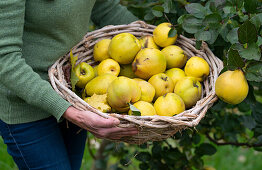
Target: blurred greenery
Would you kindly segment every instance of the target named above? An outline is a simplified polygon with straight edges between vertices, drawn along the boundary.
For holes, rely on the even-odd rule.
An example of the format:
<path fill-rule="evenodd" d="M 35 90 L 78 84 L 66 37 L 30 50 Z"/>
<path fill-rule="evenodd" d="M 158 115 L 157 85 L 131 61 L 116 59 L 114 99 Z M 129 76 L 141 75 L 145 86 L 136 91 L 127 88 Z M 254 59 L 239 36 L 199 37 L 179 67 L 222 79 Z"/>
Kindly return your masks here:
<path fill-rule="evenodd" d="M 213 156 L 205 156 L 203 157 L 205 166 L 208 167 L 212 167 L 218 170 L 230 170 L 234 169 L 243 170 L 260 170 L 262 166 L 262 162 L 261 159 L 262 153 L 258 152 L 253 149 L 243 148 L 228 146 L 220 146 L 217 151 Z M 12 159 L 10 155 L 8 155 L 6 150 L 6 146 L 3 142 L 2 138 L 0 138 L 0 170 L 16 170 L 18 169 Z M 81 170 L 87 170 L 91 169 L 93 162 L 93 160 L 88 151 L 88 149 L 86 146 L 84 156 L 82 163 Z M 125 169 L 132 170 L 136 170 L 139 162 L 135 158 L 134 160 L 135 155 L 133 155 L 128 158 L 130 162 L 127 162 L 131 165 L 125 168 Z M 108 167 L 113 166 L 114 163 L 118 161 L 118 159 L 111 157 Z M 94 148 L 92 152 L 95 152 Z M 113 148 L 116 149 L 118 148 Z"/>
<path fill-rule="evenodd" d="M 7 147 L 4 143 L 2 138 L 0 136 L 0 170 L 14 170 L 18 169 L 15 164 L 12 158 L 7 152 Z"/>
<path fill-rule="evenodd" d="M 236 147 L 228 146 L 220 146 L 218 150 L 217 149 L 217 153 L 212 156 L 204 156 L 204 161 L 206 166 L 211 166 L 219 170 L 260 170 L 262 166 L 261 158 L 262 154 L 261 152 L 258 152 L 252 149 Z"/>

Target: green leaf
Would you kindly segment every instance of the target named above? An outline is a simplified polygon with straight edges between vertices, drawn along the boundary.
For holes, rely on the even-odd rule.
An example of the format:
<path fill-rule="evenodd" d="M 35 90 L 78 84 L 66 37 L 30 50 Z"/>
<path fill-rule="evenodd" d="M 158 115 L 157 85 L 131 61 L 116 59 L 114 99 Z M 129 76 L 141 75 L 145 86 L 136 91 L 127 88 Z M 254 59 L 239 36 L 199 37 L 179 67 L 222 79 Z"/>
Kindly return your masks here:
<path fill-rule="evenodd" d="M 257 40 L 257 33 L 256 26 L 253 24 L 248 20 L 246 21 L 239 27 L 238 32 L 238 38 L 240 43 L 242 44 L 256 42 Z"/>
<path fill-rule="evenodd" d="M 252 23 L 256 26 L 257 30 L 259 29 L 262 24 L 262 13 L 260 13 L 255 15 L 250 19 L 251 23 Z"/>
<path fill-rule="evenodd" d="M 225 4 L 226 2 L 226 0 L 215 0 L 215 6 L 216 8 Z"/>
<path fill-rule="evenodd" d="M 219 28 L 221 26 L 220 23 L 220 22 L 222 19 L 220 15 L 216 13 L 212 13 L 214 14 L 210 14 L 205 17 L 203 21 L 203 23 L 206 27 L 211 28 Z"/>
<path fill-rule="evenodd" d="M 198 41 L 202 40 L 203 41 L 207 41 L 211 39 L 211 33 L 208 31 L 200 31 L 195 34 L 195 37 Z"/>
<path fill-rule="evenodd" d="M 196 47 L 195 45 L 196 49 L 200 50 L 200 49 L 202 45 L 202 41 L 197 40 L 196 43 Z"/>
<path fill-rule="evenodd" d="M 246 112 L 250 111 L 251 108 L 250 107 L 248 103 L 246 102 L 242 102 L 236 106 L 238 107 L 238 108 L 240 112 Z"/>
<path fill-rule="evenodd" d="M 135 158 L 140 161 L 142 162 L 146 162 L 150 161 L 151 157 L 151 155 L 147 152 L 140 152 Z"/>
<path fill-rule="evenodd" d="M 191 15 L 186 15 L 184 18 L 182 25 L 182 28 L 187 32 L 193 34 L 198 32 L 202 27 L 202 20 L 198 19 Z"/>
<path fill-rule="evenodd" d="M 205 168 L 204 167 L 204 163 L 203 159 L 200 158 L 202 157 L 195 156 L 191 159 L 191 163 L 194 168 L 198 170 L 203 169 L 204 170 Z"/>
<path fill-rule="evenodd" d="M 228 52 L 227 59 L 227 67 L 228 65 L 229 69 L 233 69 L 233 70 L 237 68 L 243 68 L 245 65 L 244 61 L 243 61 L 238 52 L 236 49 L 234 49 L 231 47 Z"/>
<path fill-rule="evenodd" d="M 258 126 L 259 124 L 261 127 L 262 121 L 262 104 L 258 102 L 254 99 L 252 103 L 251 102 L 252 110 L 252 116 L 255 120 Z M 260 132 L 258 133 L 262 134 L 262 128 L 260 128 L 259 130 Z M 256 130 L 258 130 L 258 127 L 256 127 Z M 254 95 L 253 97 L 255 98 Z"/>
<path fill-rule="evenodd" d="M 194 144 L 198 144 L 199 143 L 201 139 L 200 135 L 196 133 L 197 134 L 195 134 L 192 136 L 192 140 Z"/>
<path fill-rule="evenodd" d="M 154 10 L 152 10 L 152 14 L 157 17 L 162 17 L 163 15 L 164 14 L 160 11 Z"/>
<path fill-rule="evenodd" d="M 257 46 L 258 44 L 259 48 L 262 44 L 262 37 L 260 36 L 258 36 Z"/>
<path fill-rule="evenodd" d="M 154 19 L 154 16 L 151 10 L 150 12 L 145 15 L 144 18 L 147 22 L 148 21 Z"/>
<path fill-rule="evenodd" d="M 241 14 L 237 15 L 239 16 L 239 20 L 240 22 L 244 22 L 249 19 L 248 15 Z"/>
<path fill-rule="evenodd" d="M 119 161 L 121 165 L 126 166 L 126 168 L 129 164 L 130 159 L 127 157 L 120 159 L 120 161 Z"/>
<path fill-rule="evenodd" d="M 139 165 L 139 169 L 142 170 L 148 170 L 150 168 L 149 165 L 149 164 L 142 162 L 144 163 L 140 163 Z"/>
<path fill-rule="evenodd" d="M 72 49 L 70 52 L 70 62 L 72 67 L 72 71 L 74 69 L 77 59 L 78 61 L 78 56 L 74 56 L 72 52 Z"/>
<path fill-rule="evenodd" d="M 152 9 L 156 11 L 164 12 L 164 8 L 162 6 L 158 5 L 157 5 L 152 8 Z"/>
<path fill-rule="evenodd" d="M 168 37 L 175 37 L 177 34 L 177 30 L 175 28 L 171 28 L 169 32 L 168 33 Z"/>
<path fill-rule="evenodd" d="M 152 154 L 153 156 L 160 155 L 162 151 L 162 149 L 161 145 L 157 144 L 158 145 L 153 145 L 152 150 Z"/>
<path fill-rule="evenodd" d="M 246 77 L 248 81 L 250 81 L 261 82 L 262 80 L 262 63 L 260 63 L 262 62 L 258 63 L 254 65 L 248 66 L 246 72 Z"/>
<path fill-rule="evenodd" d="M 227 22 L 223 24 L 219 30 L 219 33 L 223 39 L 227 42 L 228 42 L 227 35 L 229 32 L 229 28 L 227 27 L 229 27 Z"/>
<path fill-rule="evenodd" d="M 199 3 L 191 3 L 187 5 L 186 4 L 185 8 L 187 12 L 193 15 L 198 18 L 202 18 L 201 19 L 205 17 L 206 13 L 206 9 Z"/>
<path fill-rule="evenodd" d="M 249 13 L 254 13 L 258 10 L 256 9 L 258 6 L 258 1 L 256 0 L 244 0 L 244 6 L 245 10 Z"/>
<path fill-rule="evenodd" d="M 231 48 L 238 51 L 238 53 L 241 49 L 242 51 L 243 45 L 239 43 L 237 43 L 232 45 L 231 44 Z"/>
<path fill-rule="evenodd" d="M 238 29 L 239 28 L 233 28 L 227 35 L 226 37 L 228 41 L 232 44 L 234 44 L 238 42 L 238 31 L 237 33 Z"/>
<path fill-rule="evenodd" d="M 79 78 L 77 77 L 75 72 L 74 69 L 71 69 L 71 74 L 70 79 L 72 87 L 72 91 L 75 91 L 75 87 L 77 83 L 79 80 Z"/>
<path fill-rule="evenodd" d="M 255 60 L 259 61 L 261 57 L 261 53 L 260 49 L 256 43 L 253 43 L 249 44 L 247 48 L 242 48 L 239 52 L 240 56 L 243 58 L 250 60 Z"/>
<path fill-rule="evenodd" d="M 215 3 L 216 2 L 211 2 L 209 8 L 213 13 L 217 11 L 217 9 Z"/>
<path fill-rule="evenodd" d="M 203 143 L 198 147 L 197 147 L 195 151 L 197 155 L 202 155 L 200 156 L 205 155 L 212 155 L 216 153 L 217 149 L 212 145 L 208 143 Z"/>
<path fill-rule="evenodd" d="M 206 41 L 210 44 L 213 44 L 216 40 L 219 34 L 220 33 L 216 30 L 210 29 L 209 32 L 211 33 L 211 37 L 210 40 Z"/>
<path fill-rule="evenodd" d="M 251 130 L 254 128 L 255 128 L 256 124 L 255 120 L 250 116 L 243 116 L 242 118 L 243 120 L 242 121 L 245 127 Z"/>
<path fill-rule="evenodd" d="M 79 79 L 76 75 L 74 68 L 77 60 L 78 60 L 78 56 L 74 56 L 72 52 L 72 49 L 70 52 L 70 56 L 71 70 L 70 79 L 72 87 L 72 91 L 75 91 L 75 87 L 77 83 L 79 80 Z"/>
<path fill-rule="evenodd" d="M 141 114 L 140 110 L 135 107 L 135 106 L 130 103 L 129 102 L 130 110 L 131 110 L 133 114 L 131 115 L 140 116 L 141 116 Z"/>
<path fill-rule="evenodd" d="M 162 6 L 158 5 L 156 6 L 155 6 L 152 8 L 152 12 L 154 16 L 158 17 L 162 17 L 163 16 L 164 8 Z"/>
<path fill-rule="evenodd" d="M 173 4 L 172 0 L 166 0 L 162 6 L 163 6 L 165 14 L 166 13 L 170 13 L 171 10 L 173 6 Z"/>
<path fill-rule="evenodd" d="M 227 14 L 234 14 L 236 11 L 237 10 L 233 7 L 231 6 L 227 6 L 223 8 L 224 13 Z"/>
<path fill-rule="evenodd" d="M 184 19 L 185 19 L 187 15 L 182 15 L 178 18 L 177 23 L 181 25 L 184 21 Z"/>

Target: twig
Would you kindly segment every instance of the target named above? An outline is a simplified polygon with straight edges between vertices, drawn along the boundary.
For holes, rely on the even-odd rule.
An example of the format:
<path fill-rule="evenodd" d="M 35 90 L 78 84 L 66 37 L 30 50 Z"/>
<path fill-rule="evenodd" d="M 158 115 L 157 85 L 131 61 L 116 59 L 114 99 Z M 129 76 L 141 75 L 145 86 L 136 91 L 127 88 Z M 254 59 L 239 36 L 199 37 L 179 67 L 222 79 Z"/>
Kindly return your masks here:
<path fill-rule="evenodd" d="M 230 145 L 239 146 L 254 147 L 261 147 L 262 145 L 262 143 L 254 144 L 256 143 L 250 144 L 252 143 L 245 143 L 231 142 L 219 142 L 214 139 L 207 133 L 205 133 L 206 137 L 212 142 L 217 145 Z"/>
<path fill-rule="evenodd" d="M 178 24 L 174 25 L 173 25 L 165 13 L 164 14 L 165 19 L 169 22 L 168 23 L 172 24 L 171 25 L 171 27 L 176 28 L 174 27 L 178 26 Z"/>

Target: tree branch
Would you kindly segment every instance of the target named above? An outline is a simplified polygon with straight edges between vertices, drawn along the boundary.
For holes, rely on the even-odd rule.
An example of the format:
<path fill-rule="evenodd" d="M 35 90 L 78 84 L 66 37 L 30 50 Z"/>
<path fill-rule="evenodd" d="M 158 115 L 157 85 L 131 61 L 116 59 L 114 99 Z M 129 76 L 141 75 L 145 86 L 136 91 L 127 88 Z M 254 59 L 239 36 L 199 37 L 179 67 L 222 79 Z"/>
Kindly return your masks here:
<path fill-rule="evenodd" d="M 231 142 L 219 142 L 214 139 L 207 133 L 205 133 L 206 137 L 212 142 L 217 145 L 226 145 L 241 146 L 245 146 L 250 148 L 251 147 L 261 147 L 262 145 L 262 143 L 257 143 L 259 144 L 253 143 L 245 143 Z"/>

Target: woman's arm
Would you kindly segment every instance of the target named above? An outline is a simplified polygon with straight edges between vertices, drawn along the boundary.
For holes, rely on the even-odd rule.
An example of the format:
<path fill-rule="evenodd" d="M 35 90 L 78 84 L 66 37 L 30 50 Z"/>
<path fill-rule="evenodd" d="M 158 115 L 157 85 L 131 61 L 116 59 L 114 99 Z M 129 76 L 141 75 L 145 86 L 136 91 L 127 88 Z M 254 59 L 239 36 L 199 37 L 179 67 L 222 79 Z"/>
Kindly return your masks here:
<path fill-rule="evenodd" d="M 38 74 L 34 72 L 32 68 L 27 64 L 22 56 L 22 50 L 23 40 L 22 42 L 24 24 L 25 10 L 25 4 L 26 0 L 1 0 L 0 3 L 0 70 L 0 82 L 19 97 L 21 98 L 31 105 L 36 106 L 48 112 L 53 115 L 59 120 L 62 115 L 71 104 L 67 102 L 54 91 L 51 86 L 49 82 L 42 79 Z"/>

